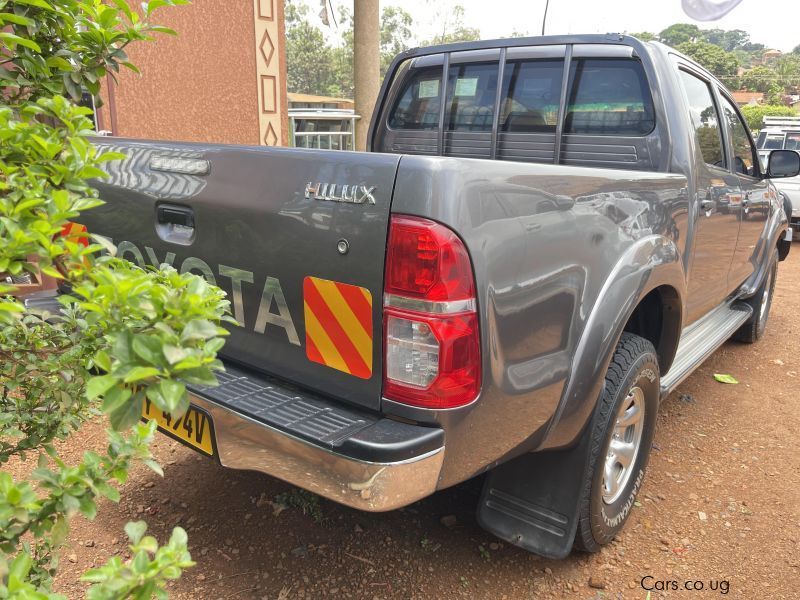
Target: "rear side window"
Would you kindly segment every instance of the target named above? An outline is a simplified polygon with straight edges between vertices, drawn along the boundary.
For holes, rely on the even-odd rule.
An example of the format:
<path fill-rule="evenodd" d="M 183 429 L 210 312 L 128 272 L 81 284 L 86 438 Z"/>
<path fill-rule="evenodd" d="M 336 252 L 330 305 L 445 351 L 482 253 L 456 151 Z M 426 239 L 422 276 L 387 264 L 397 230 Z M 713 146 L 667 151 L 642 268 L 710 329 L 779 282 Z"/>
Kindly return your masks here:
<path fill-rule="evenodd" d="M 431 67 L 417 70 L 407 81 L 404 89 L 390 116 L 389 123 L 391 128 L 422 130 L 438 129 L 441 95 L 441 83 L 442 67 Z"/>
<path fill-rule="evenodd" d="M 773 149 L 781 149 L 783 145 L 784 139 L 784 134 L 781 133 L 777 134 L 767 134 L 759 135 L 759 148 L 772 150 Z"/>
<path fill-rule="evenodd" d="M 503 82 L 501 111 L 499 129 L 505 132 L 528 133 L 532 132 L 551 133 L 555 132 L 557 124 L 561 85 L 563 77 L 563 60 L 531 60 L 529 61 L 509 61 L 505 67 Z"/>
<path fill-rule="evenodd" d="M 640 136 L 649 134 L 655 127 L 654 107 L 644 71 L 640 61 L 633 59 L 574 59 L 570 71 L 570 87 L 564 131 L 571 134 Z"/>
<path fill-rule="evenodd" d="M 707 82 L 683 70 L 679 70 L 680 75 L 689 105 L 689 117 L 696 134 L 696 139 L 703 159 L 706 164 L 725 168 L 725 162 L 718 114 L 713 99 L 711 90 Z"/>
<path fill-rule="evenodd" d="M 785 143 L 785 149 L 794 150 L 800 150 L 800 133 L 787 133 Z"/>

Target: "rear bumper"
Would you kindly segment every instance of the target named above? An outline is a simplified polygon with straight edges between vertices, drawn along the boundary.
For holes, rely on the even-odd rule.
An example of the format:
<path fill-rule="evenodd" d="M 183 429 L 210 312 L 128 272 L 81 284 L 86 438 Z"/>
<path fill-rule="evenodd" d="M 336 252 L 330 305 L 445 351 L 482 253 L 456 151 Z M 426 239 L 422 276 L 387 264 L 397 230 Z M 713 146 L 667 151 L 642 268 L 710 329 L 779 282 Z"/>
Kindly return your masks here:
<path fill-rule="evenodd" d="M 226 364 L 226 372 L 218 375 L 219 387 L 190 388 L 190 397 L 193 404 L 209 413 L 213 421 L 217 457 L 223 466 L 235 469 L 258 471 L 281 479 L 332 500 L 357 509 L 374 512 L 387 511 L 405 506 L 431 494 L 437 489 L 444 457 L 444 432 L 441 428 L 416 425 L 392 420 L 290 386 L 261 374 Z M 27 296 L 25 301 L 27 308 L 59 313 L 61 306 L 56 300 L 57 293 L 53 290 Z"/>
<path fill-rule="evenodd" d="M 274 382 L 229 366 L 218 387 L 191 390 L 191 402 L 210 414 L 214 425 L 217 455 L 221 464 L 230 468 L 258 471 L 278 478 L 350 507 L 371 512 L 387 511 L 408 505 L 436 491 L 444 456 L 444 435 L 441 429 L 402 423 L 345 408 L 321 398 L 302 394 L 296 390 L 278 387 Z"/>

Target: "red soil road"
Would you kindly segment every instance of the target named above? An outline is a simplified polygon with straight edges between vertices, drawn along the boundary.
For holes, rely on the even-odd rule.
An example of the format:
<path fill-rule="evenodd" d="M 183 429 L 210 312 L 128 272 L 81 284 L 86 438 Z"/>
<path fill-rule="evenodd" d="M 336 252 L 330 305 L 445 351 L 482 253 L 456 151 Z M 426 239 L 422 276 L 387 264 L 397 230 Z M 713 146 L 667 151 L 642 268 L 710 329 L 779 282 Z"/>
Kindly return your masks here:
<path fill-rule="evenodd" d="M 800 411 L 796 387 L 800 381 L 800 245 L 795 244 L 790 258 L 780 265 L 776 295 L 766 337 L 754 346 L 728 342 L 661 405 L 654 451 L 639 501 L 621 537 L 597 555 L 575 554 L 562 561 L 547 561 L 500 542 L 477 526 L 473 512 L 481 481 L 471 482 L 442 492 L 402 510 L 384 514 L 365 514 L 321 500 L 322 523 L 292 507 L 276 515 L 268 501 L 293 487 L 278 480 L 255 473 L 229 471 L 160 435 L 154 449 L 166 472 L 164 480 L 144 468 L 137 469 L 124 489 L 120 506 L 105 501 L 95 522 L 75 519 L 56 587 L 71 598 L 83 597 L 77 574 L 115 554 L 126 554 L 123 527 L 128 520 L 145 519 L 162 542 L 176 524 L 187 529 L 196 566 L 171 588 L 173 599 L 256 598 L 627 598 L 644 600 L 647 594 L 641 583 L 654 588 L 651 598 L 800 598 Z M 85 448 L 104 444 L 102 423 L 91 423 L 64 450 L 67 457 L 75 457 Z M 731 373 L 740 384 L 726 385 L 714 381 L 713 373 Z"/>

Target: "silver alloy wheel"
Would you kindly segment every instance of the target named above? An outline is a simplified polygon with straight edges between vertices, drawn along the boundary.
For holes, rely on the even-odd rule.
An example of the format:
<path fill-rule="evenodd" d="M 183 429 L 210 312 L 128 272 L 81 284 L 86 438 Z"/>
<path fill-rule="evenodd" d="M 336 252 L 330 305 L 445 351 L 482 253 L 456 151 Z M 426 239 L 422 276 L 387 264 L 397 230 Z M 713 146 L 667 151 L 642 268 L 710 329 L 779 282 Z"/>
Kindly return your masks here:
<path fill-rule="evenodd" d="M 637 386 L 633 386 L 629 391 L 618 411 L 605 461 L 602 486 L 603 500 L 606 504 L 612 504 L 617 501 L 625 489 L 632 475 L 637 457 L 640 449 L 644 426 L 645 399 L 643 390 Z"/>
<path fill-rule="evenodd" d="M 765 282 L 765 290 L 762 296 L 759 311 L 759 323 L 763 323 L 768 308 L 771 295 L 771 289 L 773 273 L 773 268 L 770 268 L 767 274 L 767 279 Z"/>

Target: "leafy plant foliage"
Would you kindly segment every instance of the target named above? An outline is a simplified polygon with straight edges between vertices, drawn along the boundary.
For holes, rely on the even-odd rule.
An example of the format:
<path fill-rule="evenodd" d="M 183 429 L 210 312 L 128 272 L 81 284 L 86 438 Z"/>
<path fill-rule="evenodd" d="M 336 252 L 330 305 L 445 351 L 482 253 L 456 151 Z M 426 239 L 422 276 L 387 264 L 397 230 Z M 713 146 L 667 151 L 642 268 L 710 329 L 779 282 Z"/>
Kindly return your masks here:
<path fill-rule="evenodd" d="M 32 599 L 61 597 L 52 592 L 52 581 L 72 517 L 94 518 L 100 496 L 117 503 L 130 467 L 138 461 L 161 473 L 148 448 L 156 426 L 139 422 L 144 399 L 176 417 L 188 408 L 187 384 L 214 385 L 221 363 L 215 358 L 227 334 L 220 324 L 232 321 L 225 293 L 193 274 L 180 274 L 167 265 L 146 270 L 114 256 L 115 250 L 108 240 L 73 227 L 83 212 L 103 204 L 87 180 L 105 177 L 103 163 L 120 159 L 124 155 L 98 152 L 91 142 L 90 110 L 76 105 L 84 93 L 98 96 L 101 81 L 125 67 L 136 70 L 128 61 L 126 46 L 172 30 L 151 23 L 157 9 L 185 4 L 187 0 L 152 0 L 133 10 L 126 0 L 0 0 L 0 469 L 0 572 L 0 598 Z M 145 534 L 144 522 L 126 526 L 132 558 L 127 564 L 117 558 L 85 574 L 89 599 L 166 598 L 165 584 L 192 565 L 185 532 L 177 527 L 165 547 Z M 58 315 L 29 310 L 14 294 L 14 279 L 39 270 L 62 281 Z M 59 456 L 57 441 L 66 440 L 88 419 L 101 414 L 111 423 L 105 452 L 86 451 L 78 464 L 70 464 Z M 26 479 L 15 480 L 7 467 L 32 459 L 37 466 Z"/>

